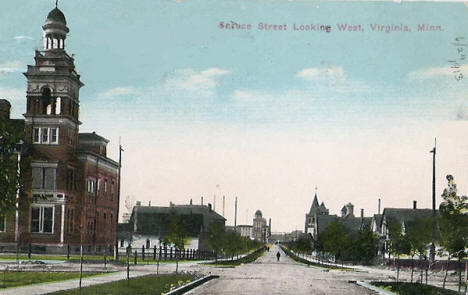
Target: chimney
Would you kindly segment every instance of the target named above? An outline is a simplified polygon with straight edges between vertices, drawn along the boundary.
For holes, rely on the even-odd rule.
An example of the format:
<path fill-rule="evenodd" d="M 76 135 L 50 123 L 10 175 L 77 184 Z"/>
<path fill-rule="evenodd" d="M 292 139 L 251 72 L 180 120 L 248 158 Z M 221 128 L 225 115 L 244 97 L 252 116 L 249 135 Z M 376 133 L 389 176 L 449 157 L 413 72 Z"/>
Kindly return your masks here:
<path fill-rule="evenodd" d="M 417 207 L 417 202 L 415 199 L 413 202 L 413 209 L 415 209 L 416 211 Z"/>
<path fill-rule="evenodd" d="M 151 207 L 151 201 L 149 201 L 148 204 L 149 207 Z"/>
<path fill-rule="evenodd" d="M 141 206 L 141 201 L 136 201 L 136 206 Z"/>
<path fill-rule="evenodd" d="M 212 212 L 212 207 L 211 203 L 208 203 L 209 212 Z"/>
<path fill-rule="evenodd" d="M 0 100 L 0 118 L 10 119 L 10 115 L 11 105 L 8 101 L 9 100 L 1 99 Z"/>
<path fill-rule="evenodd" d="M 381 200 L 379 197 L 378 202 L 378 214 L 380 215 L 381 204 Z"/>
<path fill-rule="evenodd" d="M 203 207 L 203 196 L 201 196 L 201 204 Z"/>
<path fill-rule="evenodd" d="M 190 205 L 192 205 L 192 199 L 190 199 Z"/>
<path fill-rule="evenodd" d="M 361 209 L 361 219 L 365 218 L 364 217 L 364 209 Z"/>

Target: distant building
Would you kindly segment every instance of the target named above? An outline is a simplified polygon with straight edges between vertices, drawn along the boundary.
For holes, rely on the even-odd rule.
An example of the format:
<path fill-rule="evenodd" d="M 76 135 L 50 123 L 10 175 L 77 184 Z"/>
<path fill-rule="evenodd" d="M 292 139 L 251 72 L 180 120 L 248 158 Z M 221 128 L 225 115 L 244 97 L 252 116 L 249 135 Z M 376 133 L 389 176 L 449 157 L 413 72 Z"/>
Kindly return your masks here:
<path fill-rule="evenodd" d="M 124 248 L 130 245 L 137 248 L 145 247 L 150 248 L 162 245 L 163 238 L 169 233 L 169 226 L 171 215 L 177 215 L 184 221 L 187 227 L 189 238 L 189 243 L 186 248 L 203 250 L 207 250 L 206 239 L 206 232 L 211 223 L 220 223 L 224 228 L 226 219 L 211 209 L 211 203 L 207 206 L 201 205 L 175 205 L 171 203 L 170 207 L 156 206 L 144 206 L 138 205 L 134 207 L 128 224 L 119 224 L 119 231 L 118 235 L 119 241 L 119 248 Z"/>
<path fill-rule="evenodd" d="M 306 213 L 305 218 L 305 228 L 304 232 L 307 234 L 312 235 L 310 236 L 315 237 L 317 233 L 317 217 L 321 215 L 329 215 L 329 209 L 326 208 L 324 202 L 323 202 L 319 205 L 317 196 L 316 192 L 310 209 L 308 213 Z"/>
<path fill-rule="evenodd" d="M 325 206 L 323 202 L 319 205 L 318 202 L 317 194 L 315 194 L 309 213 L 306 214 L 305 227 L 305 233 L 307 234 L 315 240 L 319 239 L 319 236 L 328 226 L 331 222 L 339 222 L 344 225 L 345 230 L 348 234 L 355 235 L 365 228 L 370 228 L 371 224 L 372 218 L 368 217 L 364 217 L 364 212 L 361 208 L 361 217 L 354 217 L 354 208 L 353 204 L 349 203 L 344 206 L 341 211 L 341 216 L 333 215 L 329 215 L 329 210 Z"/>
<path fill-rule="evenodd" d="M 253 226 L 251 225 L 237 225 L 236 231 L 243 237 L 247 237 L 248 238 L 253 239 Z"/>
<path fill-rule="evenodd" d="M 267 242 L 269 235 L 270 230 L 268 228 L 267 223 L 265 218 L 263 218 L 261 210 L 257 210 L 254 217 L 253 222 L 253 230 L 252 228 L 253 234 L 253 238 L 258 241 L 265 242 Z"/>

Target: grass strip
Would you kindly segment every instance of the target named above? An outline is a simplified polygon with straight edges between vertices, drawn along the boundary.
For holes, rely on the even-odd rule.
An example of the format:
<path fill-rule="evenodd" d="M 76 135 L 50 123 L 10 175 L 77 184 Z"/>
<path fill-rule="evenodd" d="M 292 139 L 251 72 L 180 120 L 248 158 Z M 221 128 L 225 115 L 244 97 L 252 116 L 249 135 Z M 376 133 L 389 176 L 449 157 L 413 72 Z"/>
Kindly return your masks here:
<path fill-rule="evenodd" d="M 106 283 L 83 288 L 81 290 L 77 289 L 68 290 L 50 293 L 56 295 L 71 295 L 75 294 L 88 295 L 110 294 L 114 295 L 129 294 L 150 295 L 167 293 L 171 290 L 186 284 L 195 279 L 194 275 L 180 274 L 179 275 L 171 274 L 169 275 L 151 275 L 133 278 L 129 280 L 122 280 L 114 282 Z"/>
<path fill-rule="evenodd" d="M 2 271 L 0 274 L 0 288 L 7 288 L 42 283 L 60 281 L 79 278 L 80 274 L 79 272 L 29 272 L 7 271 Z M 97 273 L 83 273 L 83 277 L 87 277 L 97 275 Z"/>
<path fill-rule="evenodd" d="M 371 282 L 371 284 L 380 288 L 396 293 L 400 295 L 425 295 L 429 294 L 434 295 L 455 295 L 460 293 L 452 290 L 444 289 L 430 285 L 426 285 L 417 283 L 397 282 L 399 283 L 393 282 Z"/>
<path fill-rule="evenodd" d="M 280 245 L 281 249 L 290 257 L 294 260 L 301 263 L 309 265 L 332 270 L 334 270 L 353 271 L 353 269 L 351 268 L 337 266 L 331 265 L 321 264 L 313 262 L 310 261 L 300 257 L 291 252 L 287 247 Z"/>
<path fill-rule="evenodd" d="M 243 264 L 254 262 L 256 260 L 264 254 L 266 250 L 266 247 L 262 247 L 249 254 L 248 255 L 236 260 L 226 261 L 219 261 L 212 263 L 207 264 L 209 265 L 221 267 L 237 266 Z"/>

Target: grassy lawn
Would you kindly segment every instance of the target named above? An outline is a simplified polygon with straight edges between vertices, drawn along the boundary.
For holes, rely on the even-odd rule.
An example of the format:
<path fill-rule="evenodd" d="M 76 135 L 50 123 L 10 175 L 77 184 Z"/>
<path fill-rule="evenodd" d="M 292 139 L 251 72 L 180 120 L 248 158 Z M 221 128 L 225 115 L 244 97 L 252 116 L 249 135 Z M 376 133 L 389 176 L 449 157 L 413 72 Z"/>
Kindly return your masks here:
<path fill-rule="evenodd" d="M 0 274 L 0 288 L 6 288 L 41 283 L 59 281 L 79 278 L 79 272 L 19 272 L 9 271 L 3 272 L 3 270 Z M 82 277 L 87 277 L 92 276 L 97 274 L 94 273 L 84 273 Z"/>
<path fill-rule="evenodd" d="M 372 282 L 372 285 L 376 286 L 389 291 L 394 292 L 401 295 L 429 295 L 427 294 L 434 295 L 454 295 L 458 294 L 457 292 L 428 285 L 414 283 L 398 282 L 400 283 L 392 282 Z"/>
<path fill-rule="evenodd" d="M 151 275 L 132 279 L 128 281 L 124 280 L 87 287 L 82 289 L 81 292 L 77 289 L 57 292 L 50 294 L 59 295 L 66 295 L 79 294 L 83 295 L 110 294 L 114 295 L 125 294 L 131 294 L 152 295 L 165 293 L 176 287 L 181 286 L 195 279 L 194 277 L 189 275 Z"/>
<path fill-rule="evenodd" d="M 281 247 L 284 252 L 295 261 L 309 265 L 332 270 L 351 271 L 354 269 L 350 268 L 337 266 L 331 265 L 321 264 L 313 262 L 310 261 L 300 257 L 291 252 L 288 248 L 284 247 Z"/>

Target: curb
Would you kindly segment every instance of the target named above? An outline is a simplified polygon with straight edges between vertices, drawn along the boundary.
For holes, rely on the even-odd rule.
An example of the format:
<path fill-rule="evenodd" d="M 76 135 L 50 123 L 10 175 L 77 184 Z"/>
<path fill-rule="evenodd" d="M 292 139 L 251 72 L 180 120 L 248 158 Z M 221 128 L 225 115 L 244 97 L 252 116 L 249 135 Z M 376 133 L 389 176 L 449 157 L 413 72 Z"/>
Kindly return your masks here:
<path fill-rule="evenodd" d="M 178 295 L 183 294 L 188 291 L 193 289 L 211 280 L 220 277 L 217 275 L 209 275 L 194 281 L 188 284 L 175 289 L 167 293 L 164 294 L 168 295 Z"/>
<path fill-rule="evenodd" d="M 379 294 L 386 295 L 397 295 L 397 293 L 396 293 L 382 289 L 378 287 L 362 281 L 357 281 L 353 283 L 363 287 L 376 292 Z"/>

